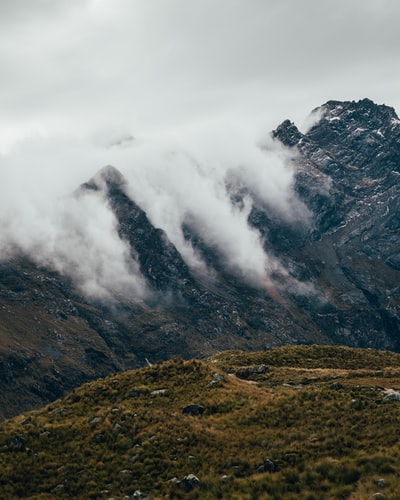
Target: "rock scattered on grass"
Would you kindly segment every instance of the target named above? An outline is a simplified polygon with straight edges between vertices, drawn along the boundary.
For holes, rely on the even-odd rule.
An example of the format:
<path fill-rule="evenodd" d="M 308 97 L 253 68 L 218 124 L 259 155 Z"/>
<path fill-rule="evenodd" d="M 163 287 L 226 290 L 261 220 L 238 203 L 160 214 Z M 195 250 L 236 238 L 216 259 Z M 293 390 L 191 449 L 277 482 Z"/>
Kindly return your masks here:
<path fill-rule="evenodd" d="M 147 497 L 145 493 L 144 493 L 140 490 L 136 490 L 133 494 L 132 498 L 136 500 L 145 500 Z"/>
<path fill-rule="evenodd" d="M 201 405 L 197 404 L 190 404 L 183 409 L 182 412 L 183 415 L 193 416 L 197 416 L 203 413 L 205 408 Z"/>
<path fill-rule="evenodd" d="M 190 474 L 186 476 L 182 479 L 183 480 L 177 482 L 178 485 L 187 491 L 190 491 L 199 485 L 200 481 L 198 477 L 197 478 L 194 474 Z"/>
<path fill-rule="evenodd" d="M 393 402 L 400 401 L 400 391 L 396 391 L 392 389 L 385 389 L 384 391 L 385 395 L 383 399 L 388 402 Z"/>
<path fill-rule="evenodd" d="M 266 459 L 262 465 L 257 468 L 257 472 L 273 472 L 277 469 L 275 464 L 272 460 L 268 459 Z"/>
<path fill-rule="evenodd" d="M 26 447 L 26 440 L 24 436 L 18 435 L 14 437 L 10 441 L 9 445 L 9 449 L 12 451 L 25 451 Z"/>

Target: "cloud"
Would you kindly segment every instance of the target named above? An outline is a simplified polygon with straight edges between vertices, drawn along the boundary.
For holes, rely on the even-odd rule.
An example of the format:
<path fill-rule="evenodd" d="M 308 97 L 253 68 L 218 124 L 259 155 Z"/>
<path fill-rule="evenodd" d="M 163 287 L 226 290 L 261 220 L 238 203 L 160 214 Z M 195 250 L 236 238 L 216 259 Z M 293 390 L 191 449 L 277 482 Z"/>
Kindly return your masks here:
<path fill-rule="evenodd" d="M 57 146 L 63 146 L 63 152 L 67 149 L 65 144 L 53 144 L 50 149 L 46 141 L 46 155 L 37 144 L 26 143 L 20 147 L 18 154 L 0 157 L 1 176 L 8 181 L 0 183 L 0 258 L 8 258 L 16 254 L 25 254 L 40 265 L 46 265 L 71 278 L 82 292 L 91 299 L 110 302 L 117 300 L 123 296 L 125 300 L 142 298 L 147 295 L 146 286 L 136 261 L 131 257 L 130 248 L 118 236 L 116 219 L 101 193 L 90 192 L 77 196 L 73 194 L 80 183 L 79 177 L 68 175 L 68 164 L 71 158 L 63 157 L 62 168 L 57 162 Z M 41 165 L 30 165 L 34 153 L 39 154 L 41 159 Z M 85 152 L 74 146 L 68 153 L 72 157 Z M 86 150 L 86 159 L 90 156 Z M 29 165 L 34 171 L 29 172 Z M 97 165 L 97 160 L 91 159 Z"/>
<path fill-rule="evenodd" d="M 125 159 L 117 164 L 129 181 L 128 190 L 130 195 L 144 209 L 155 226 L 163 228 L 190 265 L 196 269 L 205 267 L 182 234 L 182 224 L 189 224 L 207 245 L 215 249 L 223 257 L 227 267 L 247 282 L 261 286 L 270 278 L 272 273 L 281 268 L 279 261 L 271 252 L 266 252 L 260 234 L 248 225 L 248 216 L 254 201 L 261 202 L 287 221 L 308 224 L 309 213 L 297 198 L 293 188 L 294 165 L 289 154 L 264 136 L 264 144 L 268 143 L 270 149 L 261 148 L 254 137 L 241 128 L 230 127 L 222 131 L 209 126 L 205 129 L 198 128 L 177 137 L 164 136 L 162 141 L 152 142 L 132 149 Z M 247 189 L 245 203 L 240 209 L 232 203 L 231 194 L 227 189 L 227 181 L 233 176 L 240 178 L 241 185 Z"/>
<path fill-rule="evenodd" d="M 397 61 L 397 49 L 400 37 L 396 21 L 400 13 L 400 4 L 373 0 L 359 2 L 306 0 L 302 2 L 269 0 L 222 0 L 217 3 L 207 0 L 195 3 L 182 0 L 118 0 L 111 2 L 104 0 L 63 1 L 53 2 L 41 0 L 34 5 L 28 0 L 1 3 L 0 30 L 0 77 L 2 82 L 0 124 L 1 149 L 5 150 L 20 139 L 34 135 L 69 135 L 81 137 L 111 126 L 124 124 L 134 134 L 147 134 L 204 120 L 223 119 L 228 123 L 239 122 L 269 130 L 287 117 L 299 121 L 312 109 L 329 99 L 357 99 L 365 96 L 400 108 L 397 91 L 400 76 Z"/>
<path fill-rule="evenodd" d="M 281 267 L 276 256 L 266 252 L 259 233 L 248 225 L 247 218 L 254 199 L 261 200 L 289 220 L 298 212 L 292 187 L 293 170 L 288 161 L 289 156 L 271 143 L 271 150 L 261 149 L 252 135 L 239 127 L 221 131 L 209 126 L 201 126 L 185 132 L 129 142 L 129 146 L 108 147 L 105 141 L 94 141 L 91 146 L 65 141 L 33 140 L 20 143 L 18 150 L 1 158 L 2 172 L 8 175 L 7 183 L 1 183 L 1 223 L 0 252 L 7 256 L 16 247 L 33 257 L 37 262 L 51 266 L 74 279 L 81 291 L 92 298 L 104 300 L 123 294 L 143 298 L 148 292 L 136 262 L 132 260 L 126 243 L 118 237 L 116 221 L 105 198 L 96 193 L 78 197 L 71 196 L 77 186 L 90 178 L 102 161 L 114 164 L 128 180 L 128 194 L 144 209 L 155 226 L 164 229 L 190 266 L 198 272 L 207 272 L 206 265 L 183 236 L 182 225 L 189 221 L 206 244 L 214 248 L 223 258 L 227 268 L 250 284 L 264 286 L 272 274 Z M 241 211 L 233 205 L 227 187 L 227 179 L 234 172 L 248 188 L 248 199 Z M 81 172 L 67 170 L 76 158 L 85 165 Z M 29 172 L 27 165 L 38 158 L 42 159 L 40 165 L 32 165 L 33 171 Z"/>
<path fill-rule="evenodd" d="M 45 212 L 31 205 L 16 213 L 8 224 L 1 221 L 0 251 L 3 259 L 22 252 L 39 264 L 47 266 L 70 278 L 84 295 L 93 300 L 110 303 L 120 300 L 137 300 L 147 296 L 146 286 L 136 261 L 132 259 L 129 246 L 118 237 L 116 220 L 104 200 L 98 194 L 90 193 L 77 197 L 71 197 L 60 200 Z"/>

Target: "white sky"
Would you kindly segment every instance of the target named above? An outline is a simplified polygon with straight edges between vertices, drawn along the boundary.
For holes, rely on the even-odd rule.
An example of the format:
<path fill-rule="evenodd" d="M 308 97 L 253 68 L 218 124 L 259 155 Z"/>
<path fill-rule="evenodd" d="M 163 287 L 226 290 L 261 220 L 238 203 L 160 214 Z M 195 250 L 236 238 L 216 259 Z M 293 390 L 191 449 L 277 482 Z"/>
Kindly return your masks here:
<path fill-rule="evenodd" d="M 10 233 L 10 218 L 15 211 L 19 214 L 19 231 L 30 210 L 35 223 L 47 217 L 51 206 L 48 199 L 70 192 L 104 165 L 113 164 L 125 173 L 135 164 L 132 191 L 160 223 L 172 216 L 161 202 L 154 203 L 164 181 L 171 184 L 171 180 L 159 166 L 168 152 L 182 151 L 207 165 L 207 175 L 242 166 L 248 157 L 255 173 L 261 161 L 254 147 L 287 117 L 301 128 L 311 110 L 329 100 L 357 100 L 367 97 L 400 110 L 400 1 L 391 0 L 0 0 L 0 221 L 7 219 Z M 272 159 L 274 165 L 269 196 L 287 196 L 287 172 L 281 175 Z M 175 186 L 159 197 L 179 199 Z M 117 146 L 109 146 L 127 136 L 134 136 L 136 140 Z M 151 190 L 142 177 L 152 178 Z"/>
<path fill-rule="evenodd" d="M 18 141 L 27 137 L 108 140 L 107 135 L 130 134 L 145 138 L 153 134 L 162 134 L 208 126 L 243 125 L 253 130 L 268 132 L 287 117 L 300 124 L 312 109 L 329 99 L 359 99 L 365 97 L 400 108 L 400 3 L 396 0 L 59 0 L 1 0 L 0 5 L 0 148 L 6 153 Z"/>

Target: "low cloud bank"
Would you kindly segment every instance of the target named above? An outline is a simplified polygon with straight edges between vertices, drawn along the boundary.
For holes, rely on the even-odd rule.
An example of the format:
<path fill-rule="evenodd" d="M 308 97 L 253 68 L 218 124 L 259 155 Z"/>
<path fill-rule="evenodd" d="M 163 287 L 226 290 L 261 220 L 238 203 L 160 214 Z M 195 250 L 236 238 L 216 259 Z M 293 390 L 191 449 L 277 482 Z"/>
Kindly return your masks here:
<path fill-rule="evenodd" d="M 218 252 L 229 270 L 248 283 L 260 287 L 268 287 L 275 272 L 288 276 L 275 255 L 266 252 L 259 233 L 249 226 L 247 219 L 253 203 L 261 203 L 284 220 L 294 223 L 307 223 L 309 214 L 293 192 L 294 165 L 288 152 L 268 138 L 260 148 L 256 139 L 241 129 L 227 131 L 197 130 L 193 133 L 135 139 L 133 134 L 124 134 L 120 140 L 113 135 L 102 143 L 92 141 L 89 148 L 86 141 L 32 140 L 22 144 L 11 153 L 1 157 L 1 185 L 0 250 L 2 258 L 7 258 L 17 251 L 28 255 L 36 262 L 47 265 L 72 278 L 81 291 L 90 298 L 107 301 L 116 300 L 120 297 L 142 299 L 149 293 L 144 280 L 126 242 L 119 238 L 116 220 L 102 192 L 76 192 L 77 186 L 86 181 L 104 164 L 113 164 L 127 178 L 127 190 L 132 199 L 145 210 L 152 223 L 165 231 L 190 266 L 199 272 L 207 272 L 206 265 L 182 234 L 182 225 L 189 222 L 205 243 Z M 227 181 L 234 178 L 246 192 L 239 207 L 232 203 Z"/>

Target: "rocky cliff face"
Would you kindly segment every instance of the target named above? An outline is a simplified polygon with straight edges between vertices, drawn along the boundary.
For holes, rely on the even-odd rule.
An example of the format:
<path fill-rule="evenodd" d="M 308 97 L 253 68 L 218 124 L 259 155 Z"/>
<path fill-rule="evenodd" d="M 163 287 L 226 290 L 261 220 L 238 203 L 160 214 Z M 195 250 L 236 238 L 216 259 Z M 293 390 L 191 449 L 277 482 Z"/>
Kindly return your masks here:
<path fill-rule="evenodd" d="M 26 408 L 43 404 L 88 379 L 176 355 L 185 357 L 206 356 L 221 350 L 235 348 L 261 350 L 288 343 L 340 343 L 352 346 L 371 347 L 400 351 L 400 186 L 400 123 L 393 109 L 365 99 L 359 102 L 330 101 L 315 111 L 316 123 L 304 134 L 292 123 L 286 120 L 273 133 L 274 138 L 292 151 L 296 168 L 295 187 L 299 197 L 311 214 L 311 223 L 292 225 L 256 202 L 249 215 L 248 223 L 258 230 L 266 247 L 278 256 L 289 273 L 266 288 L 250 286 L 229 271 L 218 251 L 205 243 L 189 219 L 182 229 L 183 234 L 212 272 L 205 276 L 191 269 L 163 231 L 153 226 L 147 215 L 129 196 L 124 178 L 115 168 L 107 167 L 79 189 L 81 194 L 91 190 L 100 192 L 117 218 L 119 236 L 129 245 L 132 259 L 140 270 L 149 292 L 144 300 L 136 301 L 134 297 L 123 297 L 117 304 L 90 303 L 75 290 L 68 278 L 32 263 L 26 255 L 0 264 L 0 416 L 10 416 Z M 231 188 L 232 203 L 240 203 L 241 193 Z M 301 284 L 306 284 L 310 293 L 300 293 Z"/>
<path fill-rule="evenodd" d="M 301 134 L 293 124 L 287 121 L 274 130 L 274 136 L 284 144 L 298 151 L 297 163 L 299 168 L 296 180 L 296 190 L 315 215 L 313 228 L 301 248 L 286 250 L 286 256 L 295 264 L 301 262 L 307 265 L 306 275 L 316 283 L 326 301 L 323 313 L 311 304 L 307 306 L 308 313 L 320 327 L 332 340 L 348 344 L 400 350 L 399 325 L 399 214 L 400 140 L 400 122 L 393 109 L 386 106 L 379 106 L 367 99 L 357 102 L 342 102 L 330 101 L 315 111 L 320 120 L 305 134 Z"/>

